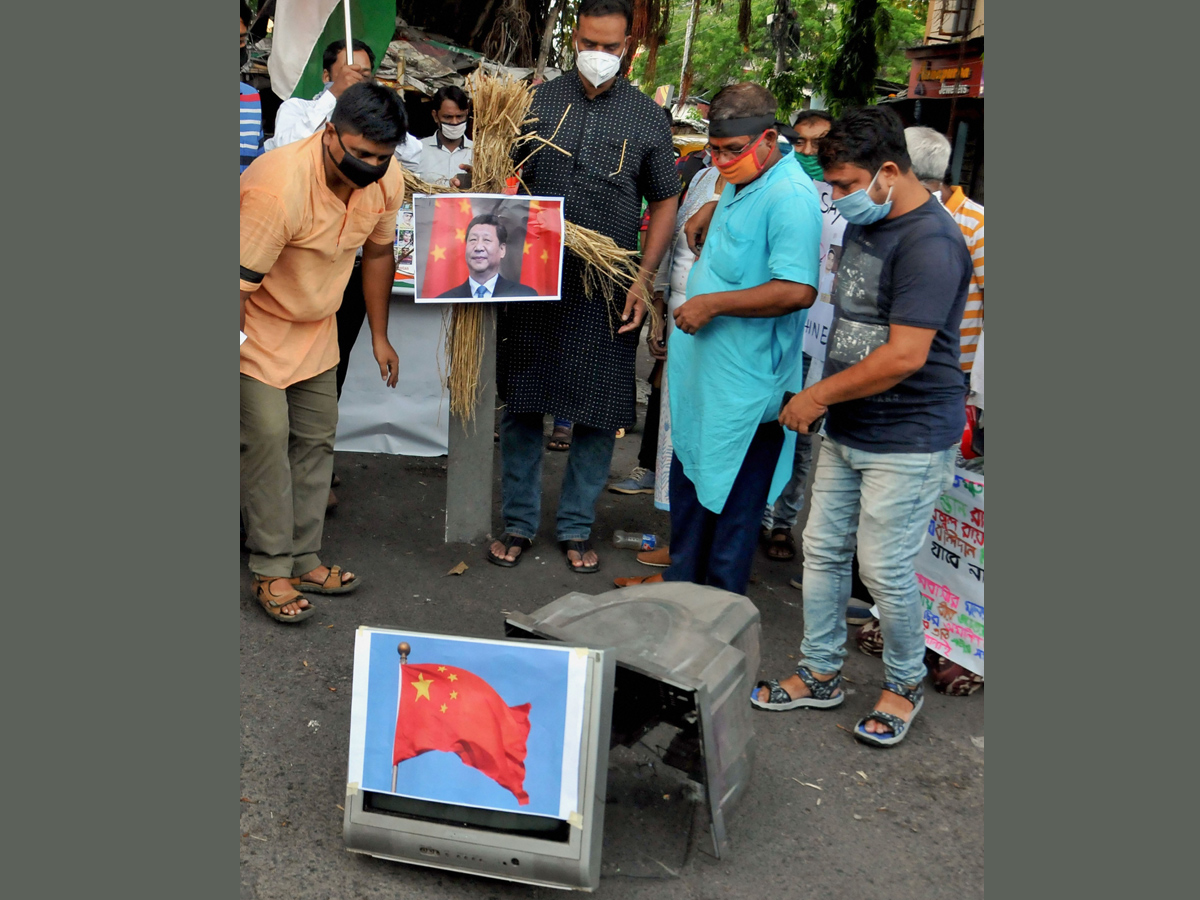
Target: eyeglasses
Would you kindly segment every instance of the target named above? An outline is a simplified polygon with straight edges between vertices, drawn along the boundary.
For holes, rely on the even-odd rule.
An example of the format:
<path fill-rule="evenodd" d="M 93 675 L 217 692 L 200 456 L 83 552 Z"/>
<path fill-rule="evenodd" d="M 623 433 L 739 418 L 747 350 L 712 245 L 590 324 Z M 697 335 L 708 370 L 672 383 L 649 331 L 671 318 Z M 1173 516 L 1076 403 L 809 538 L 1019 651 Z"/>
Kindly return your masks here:
<path fill-rule="evenodd" d="M 716 148 L 710 143 L 706 143 L 704 149 L 710 154 L 714 161 L 727 159 L 732 160 L 742 154 L 754 142 L 749 142 L 738 148 Z"/>

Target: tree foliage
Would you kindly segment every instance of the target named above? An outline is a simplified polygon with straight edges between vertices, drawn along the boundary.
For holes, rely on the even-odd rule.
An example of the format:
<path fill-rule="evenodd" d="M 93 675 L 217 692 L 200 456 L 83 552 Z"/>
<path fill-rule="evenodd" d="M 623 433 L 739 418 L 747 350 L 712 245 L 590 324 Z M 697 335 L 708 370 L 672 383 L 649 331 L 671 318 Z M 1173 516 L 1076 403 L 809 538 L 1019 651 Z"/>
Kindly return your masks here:
<path fill-rule="evenodd" d="M 744 17 L 742 0 L 704 0 L 692 52 L 694 78 L 690 94 L 712 94 L 730 81 L 756 80 L 774 93 L 784 114 L 804 106 L 807 91 L 821 92 L 844 107 L 874 102 L 874 78 L 906 82 L 910 64 L 903 50 L 921 43 L 929 0 L 749 0 L 749 17 Z M 669 27 L 661 38 L 653 77 L 647 77 L 646 52 L 639 54 L 629 75 L 649 93 L 659 84 L 678 84 L 686 26 L 692 0 L 670 0 Z M 856 56 L 861 90 L 852 101 L 840 97 Z M 787 17 L 785 26 L 773 27 L 765 21 L 773 13 Z M 783 71 L 775 72 L 778 42 L 783 44 Z M 739 35 L 739 24 L 747 28 L 747 41 Z"/>
<path fill-rule="evenodd" d="M 697 24 L 692 49 L 693 80 L 690 95 L 711 95 L 728 83 L 749 79 L 762 67 L 773 63 L 774 53 L 766 20 L 767 15 L 773 11 L 775 0 L 751 0 L 749 43 L 744 47 L 738 35 L 740 3 L 730 0 L 720 3 L 715 0 L 706 0 Z M 653 84 L 646 77 L 646 53 L 639 54 L 631 69 L 630 78 L 639 82 L 644 91 L 651 93 L 658 84 L 679 84 L 685 31 L 691 4 L 690 0 L 672 0 L 674 7 L 670 19 L 669 34 L 658 50 L 656 72 Z"/>

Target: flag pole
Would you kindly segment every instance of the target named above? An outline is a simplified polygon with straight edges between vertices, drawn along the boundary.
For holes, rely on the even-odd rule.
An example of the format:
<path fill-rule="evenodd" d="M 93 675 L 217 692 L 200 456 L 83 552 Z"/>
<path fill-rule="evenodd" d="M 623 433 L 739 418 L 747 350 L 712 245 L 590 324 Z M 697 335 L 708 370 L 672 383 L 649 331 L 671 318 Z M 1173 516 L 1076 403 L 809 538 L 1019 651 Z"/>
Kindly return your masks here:
<path fill-rule="evenodd" d="M 346 38 L 346 65 L 353 65 L 354 57 L 351 30 L 350 0 L 342 0 L 343 4 Z"/>
<path fill-rule="evenodd" d="M 397 649 L 400 659 L 401 670 L 400 673 L 400 690 L 402 693 L 403 687 L 403 680 L 402 667 L 406 664 L 408 655 L 411 650 L 410 645 L 406 642 L 400 642 Z M 394 795 L 396 788 L 398 769 L 398 764 L 394 763 L 392 775 L 391 791 Z M 398 698 L 398 709 L 400 701 Z"/>

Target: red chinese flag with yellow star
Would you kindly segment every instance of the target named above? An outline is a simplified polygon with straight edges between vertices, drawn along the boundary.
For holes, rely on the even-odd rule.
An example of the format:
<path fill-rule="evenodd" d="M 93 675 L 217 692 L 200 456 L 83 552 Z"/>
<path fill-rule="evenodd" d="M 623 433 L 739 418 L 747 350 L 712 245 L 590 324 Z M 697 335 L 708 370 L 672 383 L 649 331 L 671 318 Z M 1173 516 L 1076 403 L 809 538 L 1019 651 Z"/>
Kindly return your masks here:
<path fill-rule="evenodd" d="M 428 252 L 423 268 L 422 297 L 435 297 L 467 281 L 468 271 L 464 251 L 466 229 L 474 215 L 471 202 L 467 197 L 454 200 L 447 198 L 438 201 L 435 205 Z"/>
<path fill-rule="evenodd" d="M 539 296 L 559 296 L 559 275 L 560 249 L 562 241 L 560 212 L 557 204 L 534 200 L 530 202 L 520 277 L 522 282 L 535 289 Z"/>
<path fill-rule="evenodd" d="M 401 668 L 400 697 L 393 756 L 393 765 L 430 751 L 453 752 L 467 765 L 477 769 L 513 793 L 520 805 L 529 804 L 529 796 L 524 790 L 526 743 L 530 729 L 529 717 L 530 703 L 511 708 L 485 680 L 462 668 L 429 664 L 403 664 Z"/>

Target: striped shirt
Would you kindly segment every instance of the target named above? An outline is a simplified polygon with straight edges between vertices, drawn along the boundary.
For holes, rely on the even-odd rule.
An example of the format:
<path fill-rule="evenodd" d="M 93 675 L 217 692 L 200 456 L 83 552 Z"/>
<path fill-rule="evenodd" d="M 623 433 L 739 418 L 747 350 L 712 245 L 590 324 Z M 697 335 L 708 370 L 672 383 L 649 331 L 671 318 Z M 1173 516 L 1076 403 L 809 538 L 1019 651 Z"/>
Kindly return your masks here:
<path fill-rule="evenodd" d="M 970 283 L 961 329 L 960 343 L 961 347 L 960 364 L 964 372 L 971 372 L 984 323 L 984 207 L 967 198 L 960 187 L 956 186 L 945 206 L 959 226 L 963 234 L 973 262 L 973 273 Z"/>
<path fill-rule="evenodd" d="M 260 97 L 257 89 L 245 83 L 240 83 L 240 171 L 245 171 L 246 167 L 262 152 L 262 119 Z"/>

